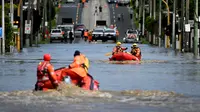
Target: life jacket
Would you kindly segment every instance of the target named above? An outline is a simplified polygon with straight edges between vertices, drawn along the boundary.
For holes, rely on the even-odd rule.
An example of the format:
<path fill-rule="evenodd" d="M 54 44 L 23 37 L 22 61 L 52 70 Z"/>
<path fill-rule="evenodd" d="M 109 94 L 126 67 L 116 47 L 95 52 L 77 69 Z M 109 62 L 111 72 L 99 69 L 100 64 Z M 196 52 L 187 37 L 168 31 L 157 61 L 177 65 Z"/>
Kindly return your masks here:
<path fill-rule="evenodd" d="M 95 81 L 94 78 L 89 74 L 87 74 L 91 79 L 90 86 L 90 90 L 99 90 L 99 83 L 96 79 Z"/>
<path fill-rule="evenodd" d="M 131 53 L 131 54 L 135 56 L 140 48 L 138 47 L 134 47 L 136 48 L 132 48 Z M 140 51 L 140 57 L 142 54 L 140 49 Z"/>
<path fill-rule="evenodd" d="M 116 52 L 122 52 L 123 50 L 121 46 L 116 46 Z"/>
<path fill-rule="evenodd" d="M 87 37 L 89 33 L 87 32 L 89 31 L 85 31 L 84 34 L 85 37 Z"/>
<path fill-rule="evenodd" d="M 47 68 L 50 64 L 46 62 L 40 62 L 40 63 L 37 68 L 37 81 L 39 82 L 43 82 L 51 80 L 49 78 L 50 73 L 49 75 L 48 70 Z"/>
<path fill-rule="evenodd" d="M 86 71 L 88 74 L 88 70 L 90 66 L 90 64 L 89 60 L 86 56 L 82 55 L 83 56 L 85 61 L 84 62 L 82 65 L 82 66 Z"/>

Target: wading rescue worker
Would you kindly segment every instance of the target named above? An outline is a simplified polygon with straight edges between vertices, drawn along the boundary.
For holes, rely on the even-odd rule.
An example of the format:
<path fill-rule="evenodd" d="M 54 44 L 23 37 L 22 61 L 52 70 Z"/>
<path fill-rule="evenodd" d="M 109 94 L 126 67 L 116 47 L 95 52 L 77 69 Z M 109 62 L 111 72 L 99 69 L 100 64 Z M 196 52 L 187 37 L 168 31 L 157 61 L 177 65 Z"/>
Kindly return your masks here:
<path fill-rule="evenodd" d="M 87 28 L 84 32 L 84 37 L 85 41 L 87 41 L 89 32 L 88 32 Z"/>
<path fill-rule="evenodd" d="M 41 90 L 56 89 L 58 86 L 58 82 L 56 74 L 55 74 L 53 65 L 50 63 L 51 57 L 51 55 L 49 54 L 44 54 L 43 59 L 44 61 L 39 63 L 37 67 L 37 81 L 35 85 L 35 89 L 36 91 Z"/>
<path fill-rule="evenodd" d="M 138 44 L 134 43 L 131 48 L 131 52 L 130 53 L 135 56 L 140 60 L 141 60 L 141 55 L 142 57 L 141 52 L 140 48 L 136 45 Z"/>
<path fill-rule="evenodd" d="M 64 77 L 69 76 L 71 80 L 71 83 L 84 89 L 89 90 L 90 90 L 91 83 L 91 79 L 92 80 L 90 76 L 88 76 L 89 61 L 85 55 L 81 53 L 79 52 L 81 51 L 76 50 L 74 54 L 74 59 L 72 63 L 67 67 L 69 68 L 64 69 L 61 74 Z"/>
<path fill-rule="evenodd" d="M 72 43 L 74 38 L 73 39 L 73 34 L 72 30 L 70 30 L 69 35 L 70 43 Z"/>
<path fill-rule="evenodd" d="M 128 49 L 127 47 L 123 47 L 121 46 L 121 42 L 117 42 L 115 47 L 113 48 L 112 55 L 116 54 L 117 53 L 122 52 Z"/>

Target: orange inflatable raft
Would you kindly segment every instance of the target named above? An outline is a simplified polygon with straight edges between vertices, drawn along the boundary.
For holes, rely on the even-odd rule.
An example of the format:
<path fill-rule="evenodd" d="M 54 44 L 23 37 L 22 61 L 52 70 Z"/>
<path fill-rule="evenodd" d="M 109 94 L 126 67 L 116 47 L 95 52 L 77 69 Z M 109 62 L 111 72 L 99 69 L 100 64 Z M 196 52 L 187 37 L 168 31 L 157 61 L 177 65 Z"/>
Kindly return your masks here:
<path fill-rule="evenodd" d="M 139 59 L 135 56 L 129 53 L 124 52 L 120 52 L 120 53 L 115 54 L 110 58 L 108 59 L 111 61 L 122 61 L 133 60 L 137 60 Z"/>

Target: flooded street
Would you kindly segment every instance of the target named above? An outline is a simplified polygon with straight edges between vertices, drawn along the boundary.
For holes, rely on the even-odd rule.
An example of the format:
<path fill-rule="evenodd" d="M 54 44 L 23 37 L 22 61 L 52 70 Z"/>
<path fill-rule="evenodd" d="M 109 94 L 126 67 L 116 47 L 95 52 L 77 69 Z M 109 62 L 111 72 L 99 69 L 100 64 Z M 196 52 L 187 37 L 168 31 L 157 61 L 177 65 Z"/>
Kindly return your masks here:
<path fill-rule="evenodd" d="M 172 51 L 168 49 L 154 47 L 143 44 L 138 44 L 142 51 L 142 60 L 141 64 L 115 64 L 108 62 L 108 57 L 104 55 L 111 51 L 115 44 L 100 44 L 102 43 L 94 44 L 95 43 L 89 44 L 81 41 L 79 44 L 61 44 L 57 43 L 40 45 L 41 47 L 24 49 L 22 53 L 15 53 L 11 55 L 1 56 L 0 63 L 0 92 L 1 90 L 0 97 L 1 101 L 0 108 L 0 112 L 10 112 L 17 109 L 21 112 L 36 112 L 34 111 L 52 112 L 57 111 L 62 112 L 66 112 L 66 110 L 77 112 L 79 111 L 84 112 L 100 112 L 104 111 L 115 112 L 132 112 L 133 110 L 139 112 L 161 112 L 159 111 L 168 112 L 200 112 L 200 71 L 199 60 L 194 60 L 190 54 L 180 55 L 182 54 L 176 54 Z M 34 87 L 36 80 L 36 68 L 45 53 L 50 53 L 53 59 L 52 64 L 57 68 L 69 65 L 73 59 L 73 54 L 75 50 L 79 50 L 87 56 L 90 60 L 90 66 L 89 73 L 100 82 L 100 89 L 107 92 L 108 95 L 103 95 L 102 98 L 94 98 L 96 97 L 85 98 L 72 96 L 68 98 L 61 96 L 57 94 L 52 97 L 49 96 L 43 97 L 36 95 L 35 97 L 31 91 Z M 131 44 L 123 44 L 123 46 L 128 47 L 130 51 Z M 169 92 L 166 94 L 158 93 L 164 91 Z M 180 96 L 174 96 L 174 94 L 184 94 Z M 136 89 L 136 93 L 130 91 Z M 148 91 L 142 95 L 142 91 Z M 17 92 L 11 92 L 11 91 L 21 90 Z M 106 98 L 110 95 L 113 97 Z M 22 93 L 16 94 L 21 91 Z"/>

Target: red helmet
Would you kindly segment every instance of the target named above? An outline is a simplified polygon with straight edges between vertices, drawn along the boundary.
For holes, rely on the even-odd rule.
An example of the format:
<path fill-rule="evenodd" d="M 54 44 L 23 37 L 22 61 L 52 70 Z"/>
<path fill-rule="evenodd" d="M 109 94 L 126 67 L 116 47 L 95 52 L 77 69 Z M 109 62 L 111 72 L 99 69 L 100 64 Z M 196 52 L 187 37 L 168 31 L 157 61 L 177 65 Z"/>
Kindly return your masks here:
<path fill-rule="evenodd" d="M 50 61 L 51 59 L 51 55 L 49 54 L 44 54 L 43 59 L 45 61 Z"/>

